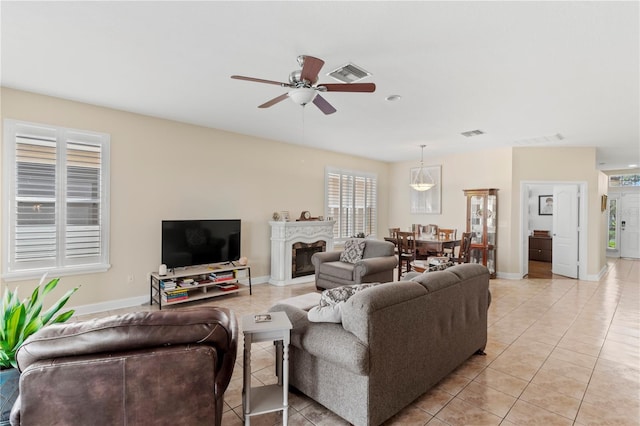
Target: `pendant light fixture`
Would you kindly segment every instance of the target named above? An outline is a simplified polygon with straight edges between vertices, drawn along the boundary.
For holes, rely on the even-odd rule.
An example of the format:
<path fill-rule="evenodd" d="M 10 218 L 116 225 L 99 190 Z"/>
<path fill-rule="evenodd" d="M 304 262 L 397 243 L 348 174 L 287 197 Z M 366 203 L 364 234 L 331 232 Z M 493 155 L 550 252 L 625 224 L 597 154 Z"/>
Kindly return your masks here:
<path fill-rule="evenodd" d="M 422 150 L 421 155 L 420 168 L 411 183 L 410 186 L 414 189 L 421 192 L 426 191 L 434 187 L 435 183 L 432 177 L 429 172 L 425 169 L 423 159 L 425 144 L 420 145 Z"/>

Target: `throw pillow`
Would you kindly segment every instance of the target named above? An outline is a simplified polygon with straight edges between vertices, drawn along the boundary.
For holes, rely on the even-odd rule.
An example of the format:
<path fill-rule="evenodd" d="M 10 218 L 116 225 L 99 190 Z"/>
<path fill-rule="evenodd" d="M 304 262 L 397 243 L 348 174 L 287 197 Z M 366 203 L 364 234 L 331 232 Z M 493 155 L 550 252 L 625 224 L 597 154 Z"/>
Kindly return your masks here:
<path fill-rule="evenodd" d="M 349 263 L 353 263 L 353 264 L 362 259 L 363 252 L 366 244 L 364 240 L 347 240 L 345 243 L 344 250 L 340 256 L 340 261 Z"/>
<path fill-rule="evenodd" d="M 352 296 L 356 293 L 363 290 L 374 286 L 375 284 L 367 283 L 369 284 L 361 284 L 345 286 L 325 290 L 322 292 L 319 305 L 312 308 L 308 311 L 308 320 L 312 322 L 322 322 L 341 323 L 342 316 L 341 311 L 342 305 Z"/>
<path fill-rule="evenodd" d="M 456 263 L 449 261 L 450 262 L 442 263 L 441 263 L 437 265 L 431 265 L 428 270 L 429 272 L 436 271 L 444 270 L 448 268 L 456 265 Z"/>
<path fill-rule="evenodd" d="M 334 305 L 328 306 L 315 306 L 308 311 L 308 320 L 312 322 L 320 322 L 337 323 L 341 323 L 341 307 L 343 303 L 339 303 Z"/>
<path fill-rule="evenodd" d="M 338 287 L 331 289 L 324 290 L 321 295 L 320 302 L 320 307 L 334 305 L 338 303 L 346 301 L 357 292 L 365 289 L 374 286 L 374 284 L 358 284 L 352 285 Z"/>

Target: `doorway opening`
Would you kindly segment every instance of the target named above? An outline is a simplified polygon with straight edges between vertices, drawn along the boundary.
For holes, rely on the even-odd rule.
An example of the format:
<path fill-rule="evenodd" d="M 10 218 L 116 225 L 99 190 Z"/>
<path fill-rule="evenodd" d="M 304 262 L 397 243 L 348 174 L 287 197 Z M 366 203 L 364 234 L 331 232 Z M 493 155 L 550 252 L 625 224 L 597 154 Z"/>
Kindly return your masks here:
<path fill-rule="evenodd" d="M 587 233 L 579 230 L 587 228 L 586 210 L 587 186 L 586 182 L 539 182 L 521 182 L 521 260 L 520 264 L 522 277 L 537 278 L 549 278 L 556 274 L 586 280 Z M 553 205 L 553 212 L 549 214 L 549 204 Z M 533 238 L 543 237 L 548 233 L 548 238 Z"/>

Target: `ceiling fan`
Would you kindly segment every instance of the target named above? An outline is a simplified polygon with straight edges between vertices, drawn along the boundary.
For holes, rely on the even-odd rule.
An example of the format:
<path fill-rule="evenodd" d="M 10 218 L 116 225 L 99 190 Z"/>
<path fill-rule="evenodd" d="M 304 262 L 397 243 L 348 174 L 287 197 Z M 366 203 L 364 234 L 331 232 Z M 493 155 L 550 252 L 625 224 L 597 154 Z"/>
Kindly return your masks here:
<path fill-rule="evenodd" d="M 310 56 L 304 55 L 300 55 L 297 59 L 302 70 L 296 70 L 290 73 L 288 83 L 242 76 L 232 74 L 231 78 L 236 79 L 262 83 L 278 85 L 282 87 L 292 88 L 290 91 L 272 99 L 257 107 L 262 108 L 268 108 L 278 103 L 287 98 L 289 98 L 296 103 L 303 106 L 311 102 L 315 105 L 325 114 L 332 114 L 337 110 L 317 92 L 375 92 L 375 83 L 320 84 L 317 84 L 318 76 L 319 72 L 324 64 L 323 60 Z"/>

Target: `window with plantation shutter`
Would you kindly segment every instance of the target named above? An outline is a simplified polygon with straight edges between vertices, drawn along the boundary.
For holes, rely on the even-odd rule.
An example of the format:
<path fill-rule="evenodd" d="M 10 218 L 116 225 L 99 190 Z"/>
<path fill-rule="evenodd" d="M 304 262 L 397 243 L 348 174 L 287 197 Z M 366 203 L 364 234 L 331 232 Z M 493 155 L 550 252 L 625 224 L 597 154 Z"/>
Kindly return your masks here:
<path fill-rule="evenodd" d="M 375 174 L 327 168 L 325 174 L 325 188 L 326 196 L 325 217 L 331 218 L 336 221 L 334 229 L 334 238 L 339 241 L 361 234 L 365 236 L 375 236 L 377 225 L 377 178 Z"/>
<path fill-rule="evenodd" d="M 4 120 L 5 133 L 3 163 L 3 177 L 5 184 L 3 202 L 3 224 L 6 237 L 3 241 L 3 279 L 29 278 L 39 276 L 45 271 L 58 276 L 70 274 L 104 271 L 109 267 L 108 246 L 109 215 L 108 198 L 109 135 L 9 120 Z"/>

